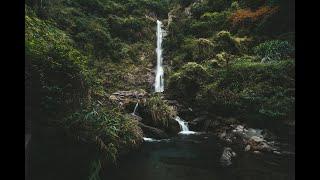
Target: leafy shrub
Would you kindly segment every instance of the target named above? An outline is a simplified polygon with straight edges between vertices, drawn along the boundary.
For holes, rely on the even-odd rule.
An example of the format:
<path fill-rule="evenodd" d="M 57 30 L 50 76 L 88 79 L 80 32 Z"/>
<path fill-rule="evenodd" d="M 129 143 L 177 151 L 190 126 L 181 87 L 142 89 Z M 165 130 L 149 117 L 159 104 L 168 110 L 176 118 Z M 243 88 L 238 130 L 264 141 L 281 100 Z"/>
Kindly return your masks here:
<path fill-rule="evenodd" d="M 201 16 L 200 20 L 206 22 L 209 27 L 209 29 L 211 32 L 212 34 L 212 31 L 220 31 L 228 26 L 227 21 L 228 23 L 227 16 L 228 18 L 228 13 L 226 12 L 219 12 L 221 13 L 216 12 L 210 13 L 212 12 L 206 12 Z"/>
<path fill-rule="evenodd" d="M 191 8 L 191 12 L 193 17 L 198 18 L 206 12 L 210 11 L 213 12 L 220 12 L 225 10 L 231 6 L 232 0 L 208 0 L 204 1 L 199 1 L 193 4 Z"/>
<path fill-rule="evenodd" d="M 156 14 L 158 18 L 159 18 L 163 19 L 167 17 L 169 10 L 168 12 L 169 8 L 169 1 L 167 0 L 149 0 L 144 2 L 146 2 L 146 9 L 150 9 L 148 10 Z"/>
<path fill-rule="evenodd" d="M 256 54 L 262 58 L 265 58 L 273 60 L 278 60 L 288 58 L 294 52 L 294 48 L 286 41 L 276 40 L 270 40 L 272 41 L 267 41 L 258 45 L 254 49 L 255 54 Z"/>
<path fill-rule="evenodd" d="M 171 75 L 169 79 L 168 88 L 169 94 L 170 94 L 176 98 L 185 98 L 186 101 L 191 100 L 195 97 L 196 93 L 199 91 L 201 86 L 208 80 L 209 76 L 205 68 L 201 65 L 194 62 L 188 62 L 187 64 L 183 65 L 181 69 L 177 72 Z"/>
<path fill-rule="evenodd" d="M 294 93 L 294 73 L 295 73 L 293 61 L 282 61 L 270 64 L 264 64 L 252 62 L 251 60 L 243 59 L 244 60 L 235 61 L 226 69 L 222 68 L 216 69 L 210 71 L 212 79 L 210 83 L 206 83 L 197 95 L 196 99 L 198 104 L 209 111 L 213 109 L 219 114 L 223 116 L 235 116 L 241 118 L 246 121 L 251 121 L 256 122 L 268 120 L 268 121 L 277 120 L 293 120 L 288 118 L 290 118 L 294 112 L 294 102 L 295 98 Z"/>
<path fill-rule="evenodd" d="M 112 34 L 119 37 L 124 41 L 135 42 L 139 41 L 142 37 L 143 40 L 145 38 L 144 33 L 144 28 L 146 25 L 146 23 L 144 19 L 130 16 L 128 17 L 123 18 L 119 17 L 109 17 L 110 25 Z"/>
<path fill-rule="evenodd" d="M 34 16 L 34 14 L 27 12 L 26 19 L 26 32 L 25 41 L 26 61 L 30 61 L 32 74 L 34 78 L 32 80 L 33 87 L 32 92 L 40 92 L 33 95 L 40 98 L 41 109 L 48 114 L 53 115 L 63 114 L 67 112 L 71 109 L 75 109 L 86 103 L 89 87 L 92 85 L 93 79 L 90 72 L 87 67 L 87 58 L 80 53 L 73 45 L 71 39 L 63 32 L 52 25 L 41 20 Z"/>
<path fill-rule="evenodd" d="M 218 53 L 222 51 L 232 54 L 237 54 L 240 52 L 239 45 L 235 39 L 234 39 L 229 31 L 221 31 L 217 33 L 215 38 L 214 39 L 215 48 L 215 52 Z"/>
<path fill-rule="evenodd" d="M 206 5 L 208 4 L 204 3 L 196 2 L 198 3 L 194 3 L 191 7 L 191 10 L 190 10 L 193 17 L 198 18 L 203 14 L 211 9 Z"/>
<path fill-rule="evenodd" d="M 191 38 L 186 38 L 181 48 L 182 50 L 183 51 L 187 53 L 187 55 L 185 58 L 184 56 L 185 60 L 186 61 L 191 59 L 192 61 L 201 62 L 211 57 L 212 56 L 213 44 L 209 39 L 201 38 L 197 39 Z"/>
<path fill-rule="evenodd" d="M 68 131 L 83 139 L 96 144 L 97 149 L 104 154 L 106 158 L 110 160 L 115 161 L 119 153 L 126 150 L 126 148 L 131 148 L 135 147 L 142 142 L 142 132 L 139 126 L 137 121 L 133 119 L 129 116 L 122 115 L 117 109 L 109 110 L 105 107 L 98 104 L 93 104 L 92 106 L 82 110 L 76 112 L 65 118 L 62 124 Z"/>
<path fill-rule="evenodd" d="M 238 2 L 237 1 L 233 1 L 235 2 L 232 2 L 231 7 L 230 6 L 231 10 L 236 10 L 240 9 L 240 6 Z"/>

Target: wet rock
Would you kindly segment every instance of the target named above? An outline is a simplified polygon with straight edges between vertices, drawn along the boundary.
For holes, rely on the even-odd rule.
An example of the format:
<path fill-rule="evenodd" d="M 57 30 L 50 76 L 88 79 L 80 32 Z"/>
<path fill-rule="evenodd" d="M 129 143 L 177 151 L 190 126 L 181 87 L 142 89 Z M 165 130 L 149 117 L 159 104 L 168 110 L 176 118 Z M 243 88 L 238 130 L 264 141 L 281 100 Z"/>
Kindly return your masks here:
<path fill-rule="evenodd" d="M 261 152 L 259 151 L 253 151 L 254 154 L 261 154 Z"/>
<path fill-rule="evenodd" d="M 225 147 L 227 148 L 224 148 L 223 152 L 220 158 L 220 162 L 223 167 L 230 166 L 232 163 L 232 158 L 236 156 L 236 153 L 232 151 L 233 150 L 229 147 Z"/>
<path fill-rule="evenodd" d="M 278 151 L 273 151 L 274 154 L 276 154 L 280 155 L 281 153 Z"/>
<path fill-rule="evenodd" d="M 163 139 L 168 138 L 168 136 L 163 130 L 153 127 L 146 125 L 141 122 L 139 122 L 139 125 L 141 128 L 145 137 L 148 137 L 158 139 Z"/>
<path fill-rule="evenodd" d="M 254 152 L 255 151 L 270 152 L 274 150 L 277 150 L 277 146 L 276 148 L 274 141 L 267 141 L 264 137 L 261 129 L 246 128 L 244 125 L 231 125 L 232 129 L 228 129 L 218 135 L 221 139 L 228 143 L 238 146 L 240 149 L 244 149 L 244 151 L 250 151 Z"/>
<path fill-rule="evenodd" d="M 190 128 L 195 130 L 200 131 L 203 129 L 206 119 L 207 121 L 207 116 L 202 116 L 198 117 L 189 122 Z"/>
<path fill-rule="evenodd" d="M 249 151 L 251 147 L 249 144 L 245 147 L 245 151 Z"/>
<path fill-rule="evenodd" d="M 250 141 L 251 140 L 255 142 L 262 142 L 265 140 L 261 137 L 255 136 L 251 136 L 253 137 L 250 137 Z"/>
<path fill-rule="evenodd" d="M 173 119 L 169 119 L 168 124 L 168 128 L 167 126 L 166 130 L 168 133 L 169 134 L 175 135 L 176 134 L 181 131 L 179 123 Z"/>
<path fill-rule="evenodd" d="M 120 107 L 125 108 L 129 105 L 132 106 L 132 104 L 134 104 L 133 106 L 138 102 L 143 103 L 145 102 L 147 97 L 148 97 L 148 93 L 142 89 L 138 90 L 126 91 L 118 91 L 113 93 L 109 96 L 109 100 L 114 103 L 119 105 Z"/>

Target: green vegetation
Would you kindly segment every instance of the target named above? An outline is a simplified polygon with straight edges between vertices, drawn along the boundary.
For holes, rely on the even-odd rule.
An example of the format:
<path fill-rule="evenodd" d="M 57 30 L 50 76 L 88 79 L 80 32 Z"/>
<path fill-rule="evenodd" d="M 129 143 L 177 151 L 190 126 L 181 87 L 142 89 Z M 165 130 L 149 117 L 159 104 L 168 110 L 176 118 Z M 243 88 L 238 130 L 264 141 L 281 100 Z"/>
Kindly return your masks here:
<path fill-rule="evenodd" d="M 273 60 L 277 60 L 285 58 L 287 58 L 294 53 L 294 48 L 286 41 L 275 40 L 271 40 L 260 44 L 254 48 L 254 50 L 255 54 L 256 54 L 262 58 L 267 58 Z"/>
<path fill-rule="evenodd" d="M 227 116 L 236 116 L 248 121 L 248 120 L 259 121 L 264 120 L 268 121 L 279 120 L 289 120 L 294 115 L 294 104 L 295 94 L 294 75 L 294 63 L 291 59 L 286 61 L 264 64 L 255 62 L 245 61 L 235 63 L 226 69 L 217 70 L 211 73 L 213 78 L 210 83 L 206 84 L 203 88 L 197 95 L 197 103 L 204 108 L 213 109 L 220 115 Z"/>
<path fill-rule="evenodd" d="M 130 105 L 134 106 L 138 98 L 143 112 L 143 121 L 148 125 L 163 129 L 167 132 L 174 132 L 171 121 L 179 112 L 164 99 L 178 100 L 179 104 L 192 108 L 195 115 L 201 114 L 197 110 L 205 111 L 213 116 L 233 117 L 247 123 L 257 124 L 261 126 L 277 122 L 275 126 L 289 122 L 294 122 L 295 104 L 295 36 L 294 21 L 285 17 L 292 17 L 294 9 L 288 0 L 124 0 L 27 0 L 25 4 L 25 61 L 30 67 L 31 79 L 30 83 L 33 133 L 40 143 L 35 147 L 45 159 L 39 159 L 38 165 L 56 158 L 49 153 L 54 149 L 60 152 L 63 162 L 65 152 L 60 150 L 66 149 L 77 157 L 77 164 L 83 170 L 81 176 L 91 179 L 99 179 L 99 170 L 103 168 L 104 160 L 115 163 L 119 156 L 139 146 L 142 141 L 143 134 L 136 119 L 123 108 L 117 96 L 113 96 L 114 103 L 109 98 L 111 94 L 118 91 L 137 90 L 147 92 L 143 97 L 130 97 Z M 165 71 L 165 94 L 151 94 L 155 58 L 156 32 L 156 19 L 161 19 L 167 32 L 163 42 Z M 70 170 L 69 175 L 77 172 Z M 37 179 L 47 179 L 41 176 Z"/>
<path fill-rule="evenodd" d="M 182 67 L 181 70 L 175 73 L 171 76 L 170 77 L 168 85 L 168 90 L 173 93 L 172 94 L 175 98 L 179 98 L 192 101 L 202 85 L 206 82 L 209 77 L 209 76 L 203 66 L 200 65 L 194 62 L 189 62 Z"/>
<path fill-rule="evenodd" d="M 44 157 L 48 157 L 48 162 L 54 161 L 60 164 L 71 163 L 64 155 L 71 151 L 76 156 L 81 156 L 85 158 L 76 158 L 75 168 L 65 173 L 55 172 L 57 179 L 62 179 L 73 175 L 82 168 L 81 178 L 89 177 L 96 178 L 97 170 L 90 170 L 89 163 L 98 159 L 116 162 L 118 156 L 135 148 L 142 142 L 142 133 L 137 121 L 127 114 L 123 109 L 108 101 L 108 94 L 120 90 L 149 89 L 149 77 L 151 73 L 155 38 L 153 18 L 166 16 L 168 9 L 168 2 L 148 0 L 134 1 L 90 0 L 71 0 L 44 1 L 27 0 L 25 8 L 25 25 L 26 29 L 25 40 L 25 63 L 30 66 L 31 82 L 29 82 L 32 101 L 31 107 L 32 111 L 32 129 L 37 150 Z M 41 159 L 35 157 L 33 163 L 34 171 L 40 172 Z M 50 174 L 35 174 L 34 179 L 45 179 Z M 57 157 L 50 159 L 52 151 L 62 152 Z M 51 165 L 50 172 L 58 170 Z M 55 145 L 54 142 L 62 142 Z M 90 152 L 84 152 L 89 148 Z M 68 134 L 67 138 L 63 134 Z"/>
<path fill-rule="evenodd" d="M 165 50 L 167 54 L 167 59 L 171 61 L 173 67 L 169 74 L 169 83 L 167 89 L 167 93 L 170 98 L 177 99 L 189 107 L 201 109 L 214 115 L 237 118 L 245 122 L 263 126 L 268 123 L 294 121 L 295 87 L 295 79 L 294 40 L 294 30 L 291 23 L 279 16 L 291 13 L 287 10 L 291 7 L 288 1 L 232 1 L 215 1 L 205 0 L 185 4 L 177 1 L 177 8 L 174 15 L 179 17 L 170 24 L 167 38 L 165 42 Z M 282 29 L 278 28 L 271 33 L 269 28 L 281 25 Z M 189 15 L 183 7 L 191 7 Z"/>
<path fill-rule="evenodd" d="M 168 105 L 159 95 L 155 94 L 154 96 L 150 97 L 146 103 L 146 106 L 147 112 L 151 117 L 152 123 L 149 123 L 157 127 L 168 128 L 169 124 L 169 120 L 172 120 L 177 114 L 176 109 L 175 111 L 174 107 Z"/>

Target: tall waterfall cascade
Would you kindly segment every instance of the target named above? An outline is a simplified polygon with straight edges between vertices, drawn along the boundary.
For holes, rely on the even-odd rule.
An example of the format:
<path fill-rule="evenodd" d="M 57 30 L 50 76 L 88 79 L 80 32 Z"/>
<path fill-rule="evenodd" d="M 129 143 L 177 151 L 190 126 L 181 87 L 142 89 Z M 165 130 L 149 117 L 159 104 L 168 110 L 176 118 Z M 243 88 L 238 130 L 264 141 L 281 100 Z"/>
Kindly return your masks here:
<path fill-rule="evenodd" d="M 157 34 L 156 32 L 157 40 L 157 45 L 156 49 L 157 59 L 156 71 L 155 82 L 155 92 L 163 92 L 164 90 L 164 76 L 163 65 L 162 48 L 162 43 L 163 37 L 165 33 L 165 32 L 162 28 L 162 22 L 158 20 L 157 21 Z"/>

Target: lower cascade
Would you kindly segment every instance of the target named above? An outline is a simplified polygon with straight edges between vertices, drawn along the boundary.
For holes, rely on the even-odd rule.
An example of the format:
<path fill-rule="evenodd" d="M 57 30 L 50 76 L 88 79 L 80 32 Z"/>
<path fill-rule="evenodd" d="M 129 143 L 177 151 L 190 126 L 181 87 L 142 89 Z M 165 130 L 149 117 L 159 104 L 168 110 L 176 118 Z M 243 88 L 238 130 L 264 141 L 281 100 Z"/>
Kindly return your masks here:
<path fill-rule="evenodd" d="M 192 131 L 189 130 L 188 123 L 182 119 L 178 116 L 173 120 L 175 120 L 179 123 L 181 130 L 179 133 L 180 134 L 196 134 L 196 132 Z"/>
<path fill-rule="evenodd" d="M 134 116 L 138 107 L 139 103 L 137 102 L 132 113 Z"/>

